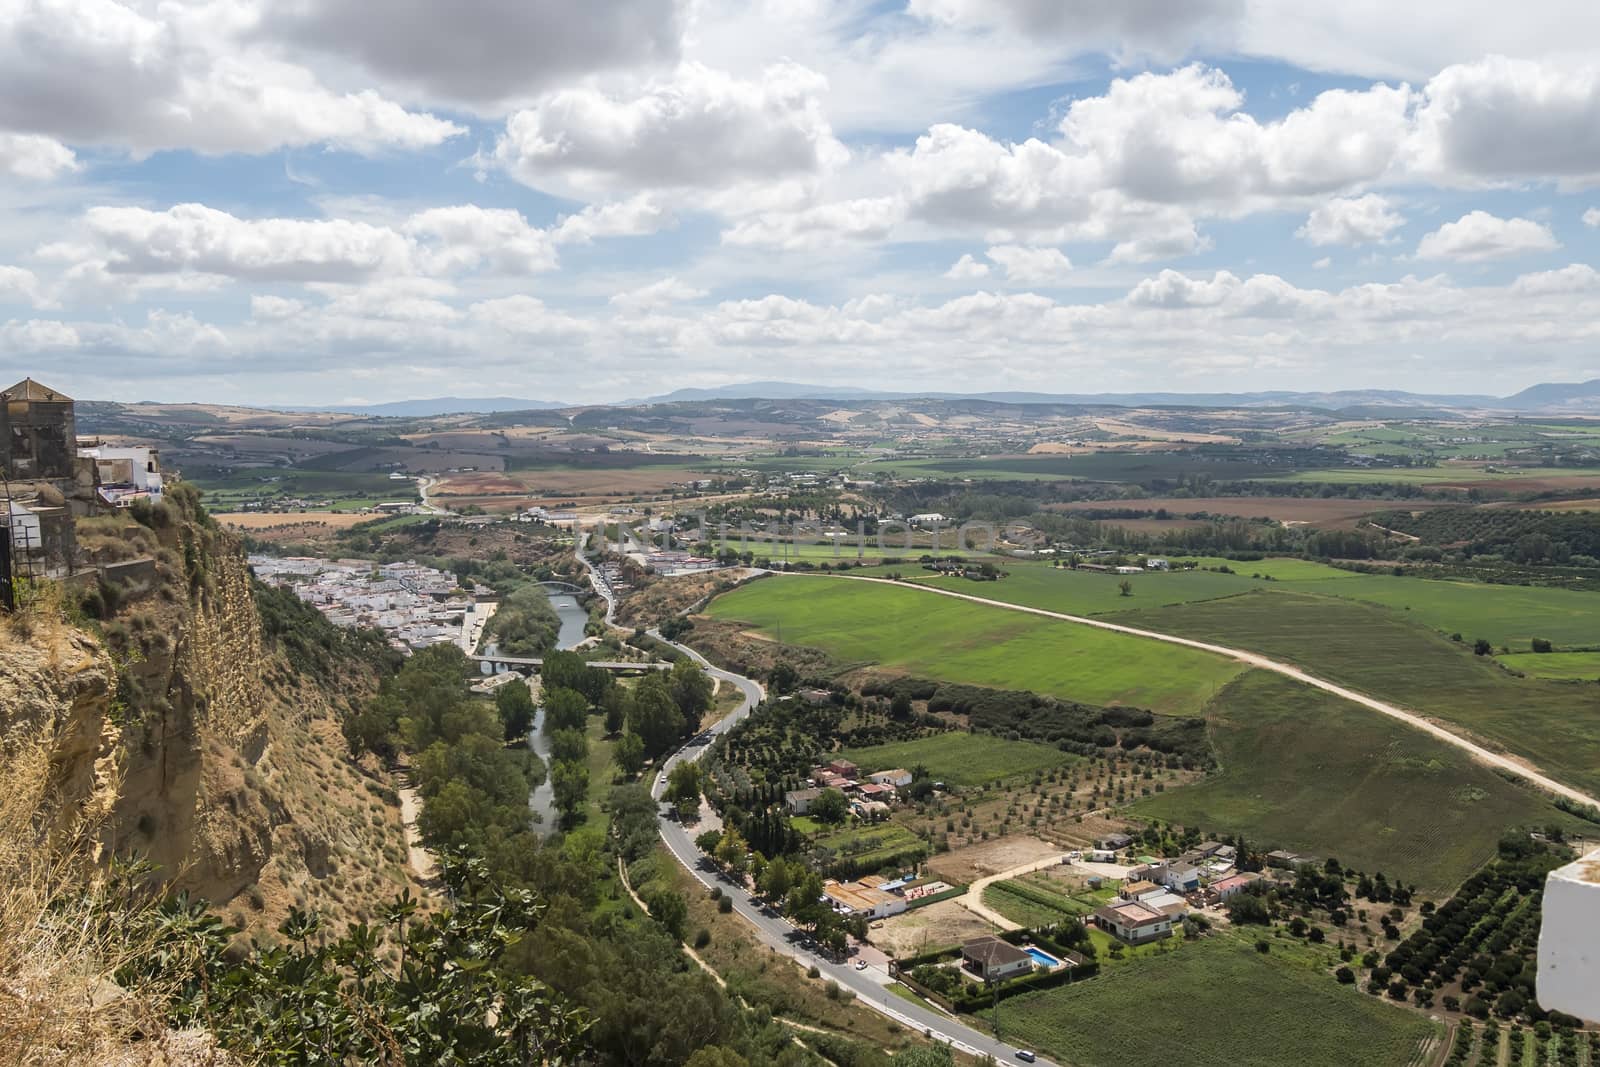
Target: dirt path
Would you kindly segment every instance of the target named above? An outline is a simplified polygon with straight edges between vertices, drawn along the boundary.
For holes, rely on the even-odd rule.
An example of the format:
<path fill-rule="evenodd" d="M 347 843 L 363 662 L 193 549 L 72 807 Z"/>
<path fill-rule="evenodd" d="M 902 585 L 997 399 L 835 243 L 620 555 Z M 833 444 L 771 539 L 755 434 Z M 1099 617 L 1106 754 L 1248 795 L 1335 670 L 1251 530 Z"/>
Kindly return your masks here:
<path fill-rule="evenodd" d="M 1040 870 L 1061 865 L 1059 856 L 1045 860 L 1037 861 L 981 878 L 970 884 L 967 893 L 956 899 L 961 905 L 980 917 L 1007 931 L 1022 929 L 1021 925 L 1009 919 L 985 905 L 982 899 L 984 890 L 993 883 L 1007 880 Z"/>
<path fill-rule="evenodd" d="M 432 855 L 423 845 L 417 821 L 422 809 L 420 797 L 414 786 L 410 784 L 409 776 L 404 774 L 398 779 L 397 792 L 400 799 L 402 816 L 407 845 L 408 864 L 419 881 L 430 882 L 438 876 L 437 865 Z"/>
<path fill-rule="evenodd" d="M 1483 764 L 1512 772 L 1548 792 L 1584 804 L 1600 808 L 1600 800 L 1551 778 L 1526 760 L 1492 751 L 1419 714 L 1312 675 L 1301 669 L 1249 651 L 1090 618 L 1005 602 L 916 583 L 895 582 L 897 588 L 908 588 L 1001 609 L 1020 612 L 1205 651 L 1284 676 L 1351 701 L 1369 709 L 1396 719 L 1466 752 Z M 839 575 L 804 575 L 824 579 L 884 583 L 884 579 Z"/>

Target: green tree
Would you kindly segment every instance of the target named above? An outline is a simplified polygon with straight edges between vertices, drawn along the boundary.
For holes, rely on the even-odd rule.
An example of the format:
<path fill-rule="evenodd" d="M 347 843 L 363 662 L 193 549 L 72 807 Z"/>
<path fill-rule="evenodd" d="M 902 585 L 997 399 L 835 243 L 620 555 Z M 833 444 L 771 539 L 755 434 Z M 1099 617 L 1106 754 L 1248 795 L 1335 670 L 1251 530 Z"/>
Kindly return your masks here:
<path fill-rule="evenodd" d="M 630 732 L 623 734 L 616 744 L 613 751 L 613 760 L 621 773 L 630 779 L 639 775 L 643 769 L 645 758 L 643 741 L 637 735 Z"/>
<path fill-rule="evenodd" d="M 574 762 L 557 762 L 552 765 L 550 775 L 554 803 L 564 823 L 571 824 L 582 809 L 587 797 L 589 774 L 587 766 Z"/>
<path fill-rule="evenodd" d="M 671 750 L 680 737 L 682 720 L 665 681 L 656 673 L 641 680 L 634 692 L 629 726 L 642 740 L 648 757 L 655 758 Z"/>
<path fill-rule="evenodd" d="M 1132 597 L 1133 586 L 1130 580 L 1124 579 L 1119 582 L 1118 586 L 1121 596 L 1128 597 Z"/>
<path fill-rule="evenodd" d="M 697 665 L 687 658 L 675 662 L 670 674 L 669 687 L 682 719 L 682 733 L 688 735 L 697 732 L 703 715 L 712 706 L 713 686 L 710 677 Z"/>
<path fill-rule="evenodd" d="M 518 680 L 500 686 L 496 692 L 495 703 L 502 724 L 505 741 L 514 741 L 527 738 L 535 717 L 536 709 L 529 687 Z"/>
<path fill-rule="evenodd" d="M 683 802 L 698 801 L 701 791 L 701 769 L 697 763 L 685 760 L 677 763 L 669 774 L 667 795 L 674 800 Z"/>
<path fill-rule="evenodd" d="M 630 699 L 628 690 L 619 686 L 614 686 L 607 691 L 602 701 L 604 712 L 604 726 L 607 734 L 613 736 L 622 731 L 627 721 Z"/>
<path fill-rule="evenodd" d="M 736 828 L 729 827 L 722 835 L 715 849 L 715 858 L 727 870 L 736 875 L 742 875 L 748 865 L 748 843 Z"/>
<path fill-rule="evenodd" d="M 545 690 L 543 731 L 548 737 L 561 730 L 583 730 L 586 724 L 588 703 L 581 693 L 570 688 L 558 687 Z"/>
<path fill-rule="evenodd" d="M 848 803 L 846 797 L 839 789 L 824 789 L 810 806 L 809 813 L 819 821 L 830 824 L 837 824 L 845 819 L 848 812 Z"/>
<path fill-rule="evenodd" d="M 905 720 L 911 717 L 913 710 L 913 702 L 907 693 L 896 693 L 891 702 L 889 712 L 890 716 L 897 720 Z"/>
<path fill-rule="evenodd" d="M 569 729 L 561 729 L 550 736 L 550 748 L 552 760 L 557 763 L 581 763 L 587 761 L 588 751 L 588 742 L 585 734 L 577 730 Z"/>
<path fill-rule="evenodd" d="M 485 636 L 493 640 L 502 654 L 517 656 L 539 656 L 554 648 L 559 633 L 560 621 L 544 589 L 536 583 L 529 583 L 518 588 L 500 602 L 495 614 L 485 627 Z"/>
<path fill-rule="evenodd" d="M 652 917 L 673 935 L 676 940 L 682 940 L 688 916 L 687 904 L 678 893 L 661 886 L 644 899 Z"/>
<path fill-rule="evenodd" d="M 798 685 L 800 677 L 796 669 L 790 664 L 786 662 L 779 662 L 769 673 L 769 685 L 775 695 L 780 695 L 790 692 Z"/>

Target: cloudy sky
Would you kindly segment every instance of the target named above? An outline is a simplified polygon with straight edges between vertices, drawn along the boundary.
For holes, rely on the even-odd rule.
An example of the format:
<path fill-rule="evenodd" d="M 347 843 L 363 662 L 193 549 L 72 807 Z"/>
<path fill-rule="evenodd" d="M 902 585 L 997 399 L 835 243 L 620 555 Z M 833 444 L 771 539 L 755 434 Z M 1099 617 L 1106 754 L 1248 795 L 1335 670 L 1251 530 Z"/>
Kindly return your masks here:
<path fill-rule="evenodd" d="M 1593 0 L 1344 0 L 584 0 L 0 0 L 0 378 L 31 374 L 83 398 L 334 404 L 458 394 L 595 402 L 758 378 L 949 390 L 1091 391 L 1375 387 L 1509 393 L 1538 381 L 1600 377 L 1600 13 Z"/>

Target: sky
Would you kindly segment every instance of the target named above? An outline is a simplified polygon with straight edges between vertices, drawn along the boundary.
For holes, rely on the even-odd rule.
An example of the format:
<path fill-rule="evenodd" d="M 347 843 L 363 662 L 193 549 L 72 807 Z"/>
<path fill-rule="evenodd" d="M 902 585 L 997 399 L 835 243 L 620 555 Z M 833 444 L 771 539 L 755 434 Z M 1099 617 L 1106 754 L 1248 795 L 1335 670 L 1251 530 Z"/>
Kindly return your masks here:
<path fill-rule="evenodd" d="M 935 391 L 1190 391 L 1367 388 L 1506 395 L 1538 382 L 1600 378 L 1600 5 L 1588 0 L 1343 0 L 878 0 L 0 0 L 0 379 L 30 375 L 82 399 L 336 405 L 451 395 L 594 403 L 757 379 Z"/>

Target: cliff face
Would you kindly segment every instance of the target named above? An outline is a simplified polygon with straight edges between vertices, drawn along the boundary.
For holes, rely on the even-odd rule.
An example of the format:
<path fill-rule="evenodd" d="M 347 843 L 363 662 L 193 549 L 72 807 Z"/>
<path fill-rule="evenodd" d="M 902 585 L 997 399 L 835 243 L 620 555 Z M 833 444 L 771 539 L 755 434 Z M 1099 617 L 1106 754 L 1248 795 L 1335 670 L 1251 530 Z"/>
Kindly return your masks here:
<path fill-rule="evenodd" d="M 155 864 L 162 881 L 208 900 L 236 925 L 270 932 L 292 904 L 318 909 L 335 924 L 372 915 L 378 904 L 409 884 L 399 803 L 382 769 L 351 765 L 338 726 L 338 709 L 364 697 L 377 683 L 371 665 L 344 661 L 329 679 L 309 679 L 292 668 L 282 652 L 264 640 L 247 570 L 236 543 L 180 503 L 121 539 L 142 541 L 157 559 L 149 581 L 90 593 L 88 600 L 102 618 L 97 623 L 43 625 L 0 633 L 0 727 L 7 737 L 46 736 L 51 782 L 38 810 L 57 834 L 86 818 L 96 827 L 97 857 L 140 856 Z"/>

